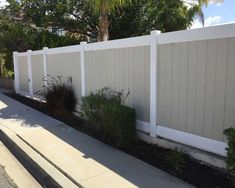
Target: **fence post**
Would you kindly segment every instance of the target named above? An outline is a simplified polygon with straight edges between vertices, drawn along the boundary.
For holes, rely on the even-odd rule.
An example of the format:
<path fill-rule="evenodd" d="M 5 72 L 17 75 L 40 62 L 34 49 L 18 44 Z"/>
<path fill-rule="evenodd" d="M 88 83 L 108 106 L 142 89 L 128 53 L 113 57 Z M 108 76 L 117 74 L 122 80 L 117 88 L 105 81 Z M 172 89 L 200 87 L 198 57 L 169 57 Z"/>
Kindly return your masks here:
<path fill-rule="evenodd" d="M 162 32 L 158 31 L 154 30 L 156 31 L 151 31 L 151 35 L 150 54 L 150 135 L 151 137 L 155 137 L 157 133 L 156 134 L 157 115 L 157 98 L 158 90 L 157 92 L 158 86 L 158 75 L 157 77 L 158 71 L 158 46 L 157 35 L 161 33 Z"/>
<path fill-rule="evenodd" d="M 82 93 L 82 97 L 86 95 L 86 88 L 85 73 L 85 44 L 86 46 L 87 42 L 82 42 L 80 43 L 81 47 L 80 55 L 81 71 L 81 83 Z"/>
<path fill-rule="evenodd" d="M 20 88 L 19 85 L 19 72 L 18 57 L 18 52 L 13 52 L 13 56 L 14 68 L 14 84 L 15 92 L 18 93 L 19 93 Z"/>
<path fill-rule="evenodd" d="M 43 64 L 44 76 L 43 81 L 44 79 L 44 85 L 47 86 L 47 79 L 46 81 L 47 73 L 47 59 L 46 54 L 47 56 L 46 52 L 48 49 L 48 47 L 44 47 L 43 50 Z"/>
<path fill-rule="evenodd" d="M 31 57 L 31 53 L 32 51 L 31 50 L 27 50 L 27 56 L 28 70 L 28 75 L 29 89 L 29 95 L 32 96 L 33 96 L 33 90 L 32 75 L 32 66 Z"/>

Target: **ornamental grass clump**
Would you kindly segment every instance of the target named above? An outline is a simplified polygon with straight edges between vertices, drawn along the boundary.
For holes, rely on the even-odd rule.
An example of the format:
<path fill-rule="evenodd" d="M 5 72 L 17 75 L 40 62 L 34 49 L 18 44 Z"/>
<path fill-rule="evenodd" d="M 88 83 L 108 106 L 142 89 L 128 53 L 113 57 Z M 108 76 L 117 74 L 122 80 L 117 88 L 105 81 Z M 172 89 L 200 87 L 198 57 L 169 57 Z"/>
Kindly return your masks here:
<path fill-rule="evenodd" d="M 180 173 L 181 173 L 184 167 L 185 163 L 185 154 L 182 149 L 175 148 L 175 149 L 170 151 L 165 158 L 166 163 L 167 163 L 176 171 Z"/>
<path fill-rule="evenodd" d="M 63 81 L 61 76 L 54 77 L 50 76 L 48 76 L 44 79 L 47 83 L 42 90 L 38 92 L 38 94 L 43 101 L 44 99 L 46 103 L 46 107 L 49 113 L 60 117 L 67 117 L 72 115 L 76 110 L 77 101 L 74 90 L 72 84 L 72 79 L 71 77 L 66 80 L 68 81 Z"/>

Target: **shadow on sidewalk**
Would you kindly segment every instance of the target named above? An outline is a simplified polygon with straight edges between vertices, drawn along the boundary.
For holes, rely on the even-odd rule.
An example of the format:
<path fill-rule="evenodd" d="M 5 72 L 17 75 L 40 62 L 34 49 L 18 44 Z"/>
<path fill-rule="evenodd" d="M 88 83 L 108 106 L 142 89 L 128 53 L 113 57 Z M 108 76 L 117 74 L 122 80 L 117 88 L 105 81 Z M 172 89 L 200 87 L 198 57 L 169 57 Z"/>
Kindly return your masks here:
<path fill-rule="evenodd" d="M 9 124 L 8 128 L 12 121 L 12 130 L 19 128 L 19 125 L 23 127 L 32 128 L 36 128 L 41 127 L 45 129 L 77 150 L 78 155 L 82 153 L 84 159 L 91 159 L 110 170 L 119 176 L 132 184 L 132 186 L 143 187 L 143 188 L 148 187 L 171 187 L 178 188 L 191 187 L 191 186 L 171 176 L 166 173 L 159 170 L 129 155 L 111 147 L 76 130 L 70 127 L 65 126 L 60 122 L 18 102 L 0 93 L 0 124 Z M 112 185 L 112 181 L 111 176 L 106 176 L 111 179 L 106 179 L 106 184 L 110 184 L 110 188 Z M 55 157 L 60 157 L 60 153 L 56 153 Z M 61 148 L 60 152 L 67 152 Z M 93 167 L 88 165 L 91 171 Z M 66 159 L 62 159 L 66 164 Z M 73 164 L 68 164 L 72 167 Z M 13 127 L 13 123 L 15 124 Z"/>

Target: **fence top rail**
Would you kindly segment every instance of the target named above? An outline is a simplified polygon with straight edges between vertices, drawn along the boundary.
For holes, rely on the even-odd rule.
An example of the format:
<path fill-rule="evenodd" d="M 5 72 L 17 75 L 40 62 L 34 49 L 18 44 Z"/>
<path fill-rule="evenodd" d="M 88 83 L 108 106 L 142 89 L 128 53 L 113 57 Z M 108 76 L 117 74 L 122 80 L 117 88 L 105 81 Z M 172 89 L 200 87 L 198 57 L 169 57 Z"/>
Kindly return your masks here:
<path fill-rule="evenodd" d="M 178 43 L 179 42 L 189 42 L 193 41 L 206 40 L 224 38 L 228 38 L 235 37 L 235 24 L 224 24 L 226 25 L 221 25 L 209 27 L 193 29 L 189 30 L 175 31 L 176 32 L 163 33 L 158 36 L 158 44 Z"/>
<path fill-rule="evenodd" d="M 32 56 L 33 55 L 42 55 L 43 54 L 43 50 L 38 50 L 30 52 Z"/>
<path fill-rule="evenodd" d="M 42 55 L 43 54 L 43 50 L 36 50 L 36 51 L 22 52 L 18 53 L 18 56 L 27 56 L 29 52 L 31 56 L 32 55 Z"/>
<path fill-rule="evenodd" d="M 85 46 L 85 51 L 93 51 L 100 50 L 111 49 L 124 48 L 133 47 L 146 46 L 150 45 L 150 35 L 146 35 L 144 36 L 134 37 L 123 39 L 112 40 L 103 42 L 90 43 L 86 45 Z"/>
<path fill-rule="evenodd" d="M 67 53 L 80 52 L 82 48 L 81 49 L 81 45 L 75 45 L 71 46 L 67 46 L 63 47 L 52 48 L 46 49 L 46 54 L 52 54 Z"/>
<path fill-rule="evenodd" d="M 27 52 L 21 52 L 17 54 L 19 55 L 17 56 L 27 56 Z"/>

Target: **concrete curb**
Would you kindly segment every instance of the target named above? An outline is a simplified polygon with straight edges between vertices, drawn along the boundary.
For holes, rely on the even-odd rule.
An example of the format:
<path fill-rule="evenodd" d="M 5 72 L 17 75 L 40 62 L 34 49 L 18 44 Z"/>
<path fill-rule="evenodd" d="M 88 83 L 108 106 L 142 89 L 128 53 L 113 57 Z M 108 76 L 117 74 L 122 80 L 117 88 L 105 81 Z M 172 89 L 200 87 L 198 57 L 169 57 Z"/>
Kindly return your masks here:
<path fill-rule="evenodd" d="M 2 142 L 8 149 L 16 158 L 28 171 L 39 183 L 42 187 L 47 188 L 63 188 L 50 176 L 34 161 L 15 143 L 0 129 L 0 139 Z"/>

